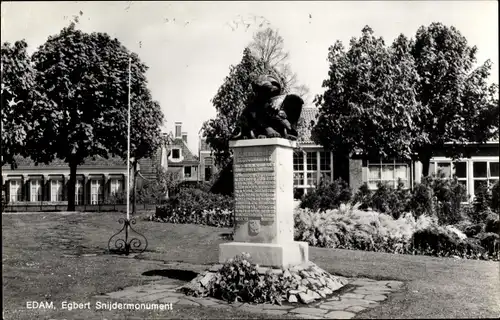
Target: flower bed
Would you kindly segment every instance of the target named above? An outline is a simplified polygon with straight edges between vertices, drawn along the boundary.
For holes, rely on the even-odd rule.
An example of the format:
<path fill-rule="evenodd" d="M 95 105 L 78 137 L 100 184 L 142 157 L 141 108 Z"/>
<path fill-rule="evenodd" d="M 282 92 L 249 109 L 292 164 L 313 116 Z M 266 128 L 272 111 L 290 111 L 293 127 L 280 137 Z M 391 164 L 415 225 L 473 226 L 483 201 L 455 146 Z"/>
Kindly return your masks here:
<path fill-rule="evenodd" d="M 406 254 L 418 254 L 438 256 L 452 256 L 473 259 L 489 259 L 498 260 L 500 246 L 498 234 L 481 232 L 471 238 L 454 226 L 440 226 L 436 217 L 422 215 L 415 219 L 412 214 L 406 213 L 397 219 L 385 214 L 369 210 L 367 211 L 359 210 L 358 206 L 354 206 L 342 204 L 339 209 L 320 211 L 314 211 L 307 209 L 297 209 L 294 215 L 295 225 L 295 240 L 308 242 L 312 246 Z"/>
<path fill-rule="evenodd" d="M 229 260 L 222 265 L 215 265 L 209 270 L 203 273 L 178 290 L 188 295 L 199 296 L 209 296 L 229 302 L 268 303 L 281 305 L 284 300 L 290 303 L 311 303 L 317 300 L 326 298 L 347 284 L 347 278 L 335 276 L 323 270 L 311 262 L 285 269 L 277 268 L 264 268 L 252 263 L 250 254 L 244 253 Z"/>

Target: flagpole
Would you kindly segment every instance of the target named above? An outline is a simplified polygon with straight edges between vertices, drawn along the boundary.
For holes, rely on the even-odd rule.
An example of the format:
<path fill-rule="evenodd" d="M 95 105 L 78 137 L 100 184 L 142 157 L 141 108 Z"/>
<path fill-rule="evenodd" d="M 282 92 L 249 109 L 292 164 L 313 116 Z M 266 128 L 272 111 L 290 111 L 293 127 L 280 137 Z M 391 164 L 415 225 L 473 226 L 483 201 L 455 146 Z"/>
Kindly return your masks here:
<path fill-rule="evenodd" d="M 128 256 L 131 250 L 140 253 L 144 252 L 148 246 L 148 242 L 146 237 L 135 230 L 131 225 L 136 223 L 134 218 L 130 219 L 130 142 L 131 120 L 131 65 L 132 59 L 129 55 L 128 76 L 128 109 L 127 116 L 128 120 L 127 125 L 127 194 L 126 204 L 127 208 L 126 211 L 127 215 L 126 219 L 120 218 L 118 222 L 123 225 L 122 229 L 110 237 L 108 241 L 108 248 L 110 252 L 124 253 Z M 129 233 L 134 233 L 137 234 L 129 239 Z M 124 230 L 124 240 L 120 235 Z"/>
<path fill-rule="evenodd" d="M 131 92 L 130 94 L 131 88 L 131 62 L 132 58 L 130 57 L 129 56 L 128 75 L 128 115 L 127 113 L 128 118 L 127 131 L 128 129 L 127 138 L 127 220 L 131 219 L 130 218 L 130 127 L 131 109 L 130 111 L 131 103 Z"/>

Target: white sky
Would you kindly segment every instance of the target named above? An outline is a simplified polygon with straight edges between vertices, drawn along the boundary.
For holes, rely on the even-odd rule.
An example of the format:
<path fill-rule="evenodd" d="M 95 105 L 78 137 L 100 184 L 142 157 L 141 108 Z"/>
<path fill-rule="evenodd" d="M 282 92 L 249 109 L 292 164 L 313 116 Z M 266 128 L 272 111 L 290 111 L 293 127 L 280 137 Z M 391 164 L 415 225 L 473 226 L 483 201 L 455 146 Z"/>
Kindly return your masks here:
<path fill-rule="evenodd" d="M 175 121 L 183 122 L 183 131 L 187 131 L 190 148 L 196 153 L 198 148 L 198 133 L 204 121 L 215 116 L 215 109 L 210 102 L 229 71 L 229 66 L 240 61 L 244 49 L 262 22 L 268 21 L 273 28 L 277 28 L 284 39 L 286 48 L 290 53 L 290 62 L 300 81 L 309 87 L 313 95 L 322 92 L 321 85 L 328 73 L 327 50 L 336 40 L 341 40 L 346 48 L 351 37 L 359 37 L 364 26 L 368 25 L 389 44 L 400 32 L 412 38 L 420 26 L 436 22 L 455 26 L 468 40 L 469 44 L 478 46 L 478 63 L 489 59 L 493 61 L 493 71 L 490 81 L 498 83 L 498 1 L 341 1 L 322 2 L 318 1 L 248 2 L 124 2 L 13 2 L 2 1 L 1 12 L 1 42 L 25 39 L 31 52 L 46 41 L 48 36 L 57 34 L 81 10 L 83 14 L 77 27 L 86 32 L 105 32 L 118 39 L 131 50 L 138 53 L 142 61 L 150 67 L 147 76 L 154 99 L 160 102 L 167 121 L 165 129 L 172 132 Z M 240 21 L 240 26 L 235 29 L 234 21 Z M 241 22 L 252 24 L 248 29 Z"/>

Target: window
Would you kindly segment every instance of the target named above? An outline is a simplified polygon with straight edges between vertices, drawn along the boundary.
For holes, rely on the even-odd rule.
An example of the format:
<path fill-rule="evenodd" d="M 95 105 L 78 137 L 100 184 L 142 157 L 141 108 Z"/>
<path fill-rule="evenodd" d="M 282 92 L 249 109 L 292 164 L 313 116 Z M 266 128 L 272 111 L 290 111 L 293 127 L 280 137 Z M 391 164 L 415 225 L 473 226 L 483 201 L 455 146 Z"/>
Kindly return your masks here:
<path fill-rule="evenodd" d="M 294 185 L 304 185 L 304 153 L 302 152 L 294 152 L 293 156 L 293 160 L 294 180 Z"/>
<path fill-rule="evenodd" d="M 320 181 L 332 182 L 331 165 L 331 153 L 329 152 L 320 152 Z"/>
<path fill-rule="evenodd" d="M 91 180 L 91 204 L 99 204 L 102 199 L 102 190 L 101 181 L 99 180 Z"/>
<path fill-rule="evenodd" d="M 62 181 L 60 180 L 51 180 L 51 188 L 50 192 L 51 196 L 51 201 L 55 202 L 60 201 L 62 201 Z"/>
<path fill-rule="evenodd" d="M 451 166 L 451 162 L 440 162 L 438 163 L 437 164 L 437 172 L 438 174 L 442 174 L 444 177 L 445 178 L 450 178 L 452 177 Z"/>
<path fill-rule="evenodd" d="M 312 152 L 306 152 L 306 185 L 310 186 L 314 186 L 317 184 L 318 172 L 318 155 L 317 157 L 318 152 L 314 151 Z"/>
<path fill-rule="evenodd" d="M 9 189 L 10 195 L 10 202 L 16 202 L 21 201 L 22 194 L 21 181 L 22 180 L 10 180 L 10 191 Z"/>
<path fill-rule="evenodd" d="M 330 152 L 320 152 L 320 170 L 323 171 L 331 171 L 331 156 Z"/>
<path fill-rule="evenodd" d="M 178 149 L 172 149 L 172 159 L 180 159 L 180 150 Z"/>
<path fill-rule="evenodd" d="M 210 166 L 205 166 L 205 181 L 210 181 L 210 180 L 212 176 L 212 167 Z"/>
<path fill-rule="evenodd" d="M 42 195 L 41 180 L 37 179 L 35 179 L 30 181 L 31 188 L 30 193 L 31 202 L 37 202 L 42 200 Z"/>
<path fill-rule="evenodd" d="M 121 179 L 115 178 L 110 180 L 110 191 L 111 195 L 115 195 L 121 192 L 122 190 L 122 183 Z"/>
<path fill-rule="evenodd" d="M 379 182 L 384 183 L 393 188 L 396 188 L 400 179 L 406 189 L 409 187 L 408 164 L 402 163 L 398 163 L 394 161 L 377 162 L 368 162 L 368 185 L 370 189 L 377 189 L 377 185 Z"/>
<path fill-rule="evenodd" d="M 304 169 L 304 154 L 301 152 L 295 152 L 293 155 L 293 166 L 294 166 L 293 170 L 296 171 L 303 171 Z"/>
<path fill-rule="evenodd" d="M 317 171 L 317 152 L 307 152 L 307 171 Z"/>
<path fill-rule="evenodd" d="M 83 203 L 83 181 L 81 180 L 77 180 L 75 186 L 75 205 L 79 205 Z"/>
<path fill-rule="evenodd" d="M 499 161 L 473 161 L 473 173 L 474 193 L 482 186 L 490 188 L 498 181 L 499 177 Z"/>
<path fill-rule="evenodd" d="M 462 184 L 467 192 L 468 193 L 467 169 L 467 162 L 454 162 L 453 165 L 453 170 L 450 176 L 452 176 L 456 178 L 460 184 Z M 468 196 L 466 194 L 464 201 L 467 201 Z"/>
<path fill-rule="evenodd" d="M 307 193 L 307 188 L 314 188 L 320 181 L 325 180 L 331 183 L 332 179 L 332 157 L 330 152 L 320 151 L 309 151 L 307 152 L 294 152 L 293 159 L 294 181 L 294 186 L 301 186 L 305 187 L 304 192 Z"/>
<path fill-rule="evenodd" d="M 186 178 L 190 178 L 191 176 L 191 167 L 189 166 L 185 166 L 184 169 L 184 175 Z"/>
<path fill-rule="evenodd" d="M 312 186 L 316 185 L 317 179 L 317 172 L 308 172 L 307 175 L 307 185 Z"/>
<path fill-rule="evenodd" d="M 304 173 L 302 172 L 294 172 L 294 186 L 300 185 L 304 185 Z"/>

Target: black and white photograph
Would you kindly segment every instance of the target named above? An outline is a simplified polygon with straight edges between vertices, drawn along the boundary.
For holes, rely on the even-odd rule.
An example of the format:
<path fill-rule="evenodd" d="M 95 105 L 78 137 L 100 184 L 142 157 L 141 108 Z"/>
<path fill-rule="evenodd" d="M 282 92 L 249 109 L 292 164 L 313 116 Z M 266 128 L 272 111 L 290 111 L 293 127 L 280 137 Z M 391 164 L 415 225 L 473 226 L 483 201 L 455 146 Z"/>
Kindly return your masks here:
<path fill-rule="evenodd" d="M 456 1 L 1 1 L 1 176 L 3 319 L 449 319 L 500 318 L 499 16 L 497 0 Z"/>

